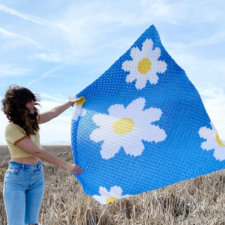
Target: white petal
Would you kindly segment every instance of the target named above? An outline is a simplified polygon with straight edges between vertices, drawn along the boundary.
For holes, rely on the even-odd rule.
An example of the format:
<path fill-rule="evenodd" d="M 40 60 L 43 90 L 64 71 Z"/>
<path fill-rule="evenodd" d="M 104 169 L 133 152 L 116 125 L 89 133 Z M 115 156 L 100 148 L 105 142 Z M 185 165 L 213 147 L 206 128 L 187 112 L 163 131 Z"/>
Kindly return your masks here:
<path fill-rule="evenodd" d="M 153 73 L 152 70 L 148 75 L 148 80 L 149 80 L 151 84 L 157 84 L 159 77 L 155 74 L 157 73 Z"/>
<path fill-rule="evenodd" d="M 157 66 L 157 72 L 160 73 L 164 73 L 167 69 L 167 64 L 163 61 L 158 61 Z"/>
<path fill-rule="evenodd" d="M 211 121 L 210 123 L 212 127 L 212 130 L 217 133 L 218 133 L 218 132 L 215 127 L 213 123 Z"/>
<path fill-rule="evenodd" d="M 129 72 L 133 70 L 134 66 L 133 61 L 125 61 L 122 65 L 122 69 L 125 71 Z"/>
<path fill-rule="evenodd" d="M 121 104 L 114 104 L 116 105 L 111 105 L 108 110 L 109 114 L 111 117 L 115 117 L 116 119 L 124 117 L 125 113 L 126 113 L 125 110 L 124 106 Z"/>
<path fill-rule="evenodd" d="M 215 138 L 217 134 L 218 133 L 214 130 L 212 130 L 206 127 L 202 127 L 201 129 L 200 127 L 199 133 L 200 137 L 208 140 L 211 139 L 215 139 Z"/>
<path fill-rule="evenodd" d="M 99 195 L 96 195 L 92 196 L 94 199 L 102 204 L 106 205 L 107 204 L 106 201 L 106 197 L 98 196 Z"/>
<path fill-rule="evenodd" d="M 138 78 L 136 82 L 135 86 L 137 89 L 141 89 L 145 88 L 147 81 L 147 79 L 142 79 Z"/>
<path fill-rule="evenodd" d="M 82 117 L 86 114 L 86 110 L 83 108 L 82 108 L 80 116 Z"/>
<path fill-rule="evenodd" d="M 214 140 L 208 140 L 206 141 L 201 144 L 201 148 L 204 150 L 208 150 L 207 151 L 215 149 L 216 146 L 217 148 L 217 146 Z"/>
<path fill-rule="evenodd" d="M 111 196 L 118 197 L 116 198 L 120 197 L 123 191 L 122 191 L 121 187 L 117 186 L 113 186 L 115 187 L 111 187 L 110 192 Z"/>
<path fill-rule="evenodd" d="M 125 144 L 127 145 L 123 145 L 124 151 L 127 153 L 125 154 L 129 154 L 133 156 L 137 156 L 141 155 L 145 147 L 141 140 L 130 140 L 130 141 Z"/>
<path fill-rule="evenodd" d="M 137 77 L 132 74 L 134 73 L 127 75 L 126 80 L 127 83 L 129 83 L 133 82 L 136 78 Z"/>
<path fill-rule="evenodd" d="M 140 55 L 141 53 L 138 47 L 135 47 L 131 49 L 131 51 L 130 55 L 132 58 L 133 59 L 134 59 Z"/>
<path fill-rule="evenodd" d="M 111 124 L 116 120 L 114 119 L 108 115 L 104 114 L 95 114 L 92 118 L 93 121 L 96 125 L 101 126 L 106 126 L 108 124 L 110 125 Z"/>
<path fill-rule="evenodd" d="M 161 55 L 161 51 L 160 48 L 156 47 L 154 50 L 154 52 L 153 50 L 151 54 L 149 54 L 149 58 L 151 62 L 157 62 L 155 63 L 159 62 L 157 60 L 160 56 Z"/>
<path fill-rule="evenodd" d="M 160 120 L 162 114 L 162 110 L 161 109 L 150 107 L 152 108 L 146 109 L 146 110 L 142 112 L 142 117 L 146 118 L 146 120 L 152 122 Z"/>
<path fill-rule="evenodd" d="M 111 197 L 111 195 L 107 190 L 106 188 L 101 186 L 99 189 L 99 191 L 100 195 L 106 197 L 106 198 Z"/>
<path fill-rule="evenodd" d="M 143 43 L 142 47 L 143 45 L 142 49 L 142 52 L 148 52 L 153 49 L 153 41 L 150 39 L 145 39 L 147 40 Z"/>
<path fill-rule="evenodd" d="M 120 148 L 121 148 L 116 141 L 115 139 L 114 142 L 105 141 L 102 145 L 102 147 L 100 153 L 103 159 L 109 159 L 115 156 L 115 154 L 119 152 Z"/>
<path fill-rule="evenodd" d="M 215 149 L 214 154 L 213 154 L 216 159 L 221 161 L 225 160 L 225 148 L 223 147 L 219 147 Z"/>
<path fill-rule="evenodd" d="M 108 136 L 108 132 L 105 131 L 105 129 L 99 128 L 94 130 L 93 130 L 91 134 L 90 135 L 90 140 L 92 140 L 96 142 L 99 142 L 106 139 Z"/>
<path fill-rule="evenodd" d="M 126 107 L 126 111 L 130 111 L 132 112 L 139 111 L 143 110 L 144 107 L 146 102 L 145 98 L 141 97 L 139 98 L 138 98 L 134 100 Z"/>
<path fill-rule="evenodd" d="M 82 109 L 82 107 L 80 106 L 75 105 L 73 108 L 72 119 L 73 120 L 78 120 L 79 117 Z"/>
<path fill-rule="evenodd" d="M 73 102 L 78 100 L 82 98 L 82 97 L 77 98 L 77 97 L 73 95 L 69 95 L 68 97 L 69 101 Z"/>
<path fill-rule="evenodd" d="M 144 129 L 143 128 L 143 132 L 142 134 L 143 140 L 150 142 L 155 141 L 155 143 L 160 142 L 165 140 L 167 136 L 164 130 L 159 128 L 159 127 L 154 125 L 150 125 L 150 126 Z"/>

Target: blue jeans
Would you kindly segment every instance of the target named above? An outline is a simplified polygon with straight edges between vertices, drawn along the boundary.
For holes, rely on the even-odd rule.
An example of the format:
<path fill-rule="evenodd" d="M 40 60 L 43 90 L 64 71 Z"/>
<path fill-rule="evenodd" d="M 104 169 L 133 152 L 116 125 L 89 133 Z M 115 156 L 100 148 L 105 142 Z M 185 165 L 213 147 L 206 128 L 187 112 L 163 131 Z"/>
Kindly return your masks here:
<path fill-rule="evenodd" d="M 8 225 L 38 224 L 37 222 L 42 200 L 44 192 L 44 183 L 43 168 L 41 162 L 33 165 L 17 163 L 17 162 L 10 161 L 9 167 L 5 174 L 3 192 L 4 201 L 7 217 L 7 221 Z"/>

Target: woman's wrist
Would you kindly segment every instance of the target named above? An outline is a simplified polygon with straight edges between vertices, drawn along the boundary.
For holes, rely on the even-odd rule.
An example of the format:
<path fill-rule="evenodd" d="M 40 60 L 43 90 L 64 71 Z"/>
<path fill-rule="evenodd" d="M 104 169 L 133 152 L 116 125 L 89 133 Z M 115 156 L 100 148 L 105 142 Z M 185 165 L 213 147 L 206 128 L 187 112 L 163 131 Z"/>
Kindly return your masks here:
<path fill-rule="evenodd" d="M 70 164 L 64 161 L 64 163 L 63 168 L 67 170 L 69 169 L 69 166 Z"/>
<path fill-rule="evenodd" d="M 66 103 L 70 106 L 69 107 L 74 105 L 74 102 L 69 101 Z"/>

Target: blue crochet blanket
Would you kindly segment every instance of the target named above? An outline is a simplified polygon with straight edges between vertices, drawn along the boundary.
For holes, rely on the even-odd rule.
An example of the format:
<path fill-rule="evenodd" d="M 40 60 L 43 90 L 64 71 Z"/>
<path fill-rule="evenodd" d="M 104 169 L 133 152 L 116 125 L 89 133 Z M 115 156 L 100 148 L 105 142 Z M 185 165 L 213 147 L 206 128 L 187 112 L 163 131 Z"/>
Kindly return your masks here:
<path fill-rule="evenodd" d="M 166 51 L 162 45 L 156 28 L 152 25 L 143 33 L 127 52 L 123 55 L 100 77 L 76 96 L 73 112 L 71 132 L 72 148 L 74 163 L 85 169 L 81 175 L 74 175 L 82 184 L 84 193 L 88 194 L 102 204 L 106 204 L 118 199 L 124 198 L 144 192 L 161 188 L 182 181 L 210 173 L 225 168 L 225 148 L 205 109 L 198 92 L 187 76 L 184 70 L 179 67 Z"/>

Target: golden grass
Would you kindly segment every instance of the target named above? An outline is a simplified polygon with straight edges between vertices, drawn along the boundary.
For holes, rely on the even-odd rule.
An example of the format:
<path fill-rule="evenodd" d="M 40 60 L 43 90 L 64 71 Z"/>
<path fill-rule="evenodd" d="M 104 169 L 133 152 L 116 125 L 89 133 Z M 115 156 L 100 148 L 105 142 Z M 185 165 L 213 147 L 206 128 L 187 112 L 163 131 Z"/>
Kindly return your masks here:
<path fill-rule="evenodd" d="M 113 202 L 105 206 L 98 203 L 91 197 L 84 194 L 81 186 L 74 176 L 68 172 L 47 163 L 43 162 L 45 177 L 45 192 L 39 217 L 39 222 L 43 225 L 73 225 L 135 225 L 176 225 L 225 225 L 225 170 L 223 170 L 193 179 L 168 186 L 164 188 L 144 193 L 124 199 Z M 0 170 L 0 224 L 6 224 L 6 216 L 3 203 L 2 194 L 2 184 L 4 172 L 6 168 Z M 57 155 L 67 161 L 71 161 L 71 152 L 69 151 Z"/>

